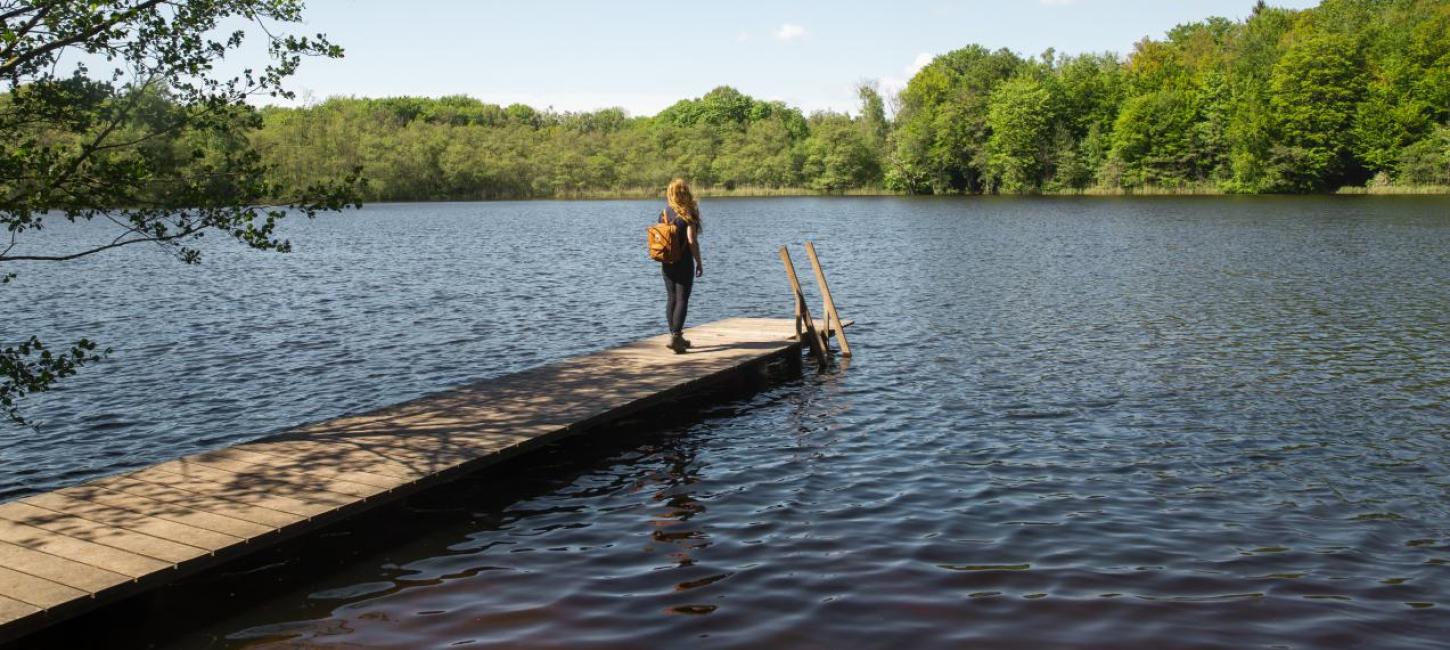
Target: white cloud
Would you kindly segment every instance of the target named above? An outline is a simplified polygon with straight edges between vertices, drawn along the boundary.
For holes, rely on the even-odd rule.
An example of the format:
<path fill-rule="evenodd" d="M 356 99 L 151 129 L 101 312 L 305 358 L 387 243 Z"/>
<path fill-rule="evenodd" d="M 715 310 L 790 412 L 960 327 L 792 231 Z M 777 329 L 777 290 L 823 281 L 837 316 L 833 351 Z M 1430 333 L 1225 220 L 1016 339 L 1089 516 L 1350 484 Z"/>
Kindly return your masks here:
<path fill-rule="evenodd" d="M 908 77 L 913 76 L 933 60 L 935 56 L 929 53 L 921 52 L 916 57 L 910 65 L 905 70 Z"/>
<path fill-rule="evenodd" d="M 785 41 L 791 41 L 800 39 L 806 36 L 807 32 L 803 26 L 787 23 L 781 25 L 779 29 L 775 32 L 775 36 L 778 40 Z"/>
<path fill-rule="evenodd" d="M 926 52 L 922 52 L 917 54 L 914 60 L 902 69 L 903 76 L 887 76 L 879 79 L 878 84 L 883 93 L 887 95 L 894 95 L 906 87 L 909 81 L 913 77 L 923 68 L 934 60 L 935 55 Z"/>
<path fill-rule="evenodd" d="M 735 38 L 736 42 L 746 42 L 751 40 L 751 35 L 747 32 L 742 31 L 737 34 Z"/>

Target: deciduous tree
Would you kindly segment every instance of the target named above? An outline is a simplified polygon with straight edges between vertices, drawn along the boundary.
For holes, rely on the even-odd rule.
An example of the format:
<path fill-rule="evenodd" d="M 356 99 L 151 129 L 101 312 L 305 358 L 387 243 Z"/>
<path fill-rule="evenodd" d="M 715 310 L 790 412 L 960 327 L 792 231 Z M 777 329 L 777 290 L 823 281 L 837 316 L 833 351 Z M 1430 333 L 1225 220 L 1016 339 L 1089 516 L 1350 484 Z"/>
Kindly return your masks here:
<path fill-rule="evenodd" d="M 219 231 L 253 248 L 286 251 L 291 245 L 274 234 L 278 221 L 294 210 L 310 217 L 319 211 L 340 209 L 352 200 L 351 179 L 319 183 L 285 194 L 269 179 L 267 167 L 247 136 L 263 123 L 248 101 L 255 97 L 291 97 L 282 84 L 308 56 L 341 57 L 342 51 L 322 36 L 296 36 L 278 29 L 301 21 L 302 3 L 296 0 L 118 0 L 83 2 L 62 0 L 0 1 L 0 143 L 0 220 L 8 239 L 0 243 L 0 277 L 8 279 L 39 264 L 64 262 L 124 246 L 159 245 L 189 264 L 200 260 L 194 241 L 209 231 Z M 18 332 L 4 331 L 0 341 L 0 406 L 11 419 L 21 420 L 18 398 L 47 388 L 98 356 L 98 344 L 84 339 L 58 348 Z M 35 249 L 25 246 L 25 236 L 57 221 L 100 221 L 115 227 L 105 240 L 82 243 L 72 249 Z M 249 31 L 265 39 L 272 60 L 231 77 L 216 74 L 217 66 L 247 40 Z"/>

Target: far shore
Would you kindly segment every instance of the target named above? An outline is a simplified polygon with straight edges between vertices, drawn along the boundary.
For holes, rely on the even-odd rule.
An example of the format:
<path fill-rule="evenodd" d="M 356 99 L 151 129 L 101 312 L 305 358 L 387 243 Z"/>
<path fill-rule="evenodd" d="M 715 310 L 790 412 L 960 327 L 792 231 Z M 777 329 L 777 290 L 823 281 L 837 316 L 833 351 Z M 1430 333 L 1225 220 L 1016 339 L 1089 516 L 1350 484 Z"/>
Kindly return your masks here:
<path fill-rule="evenodd" d="M 1347 186 L 1332 192 L 1309 194 L 1243 194 L 1226 192 L 1209 185 L 1176 187 L 1100 188 L 1048 191 L 1032 194 L 951 194 L 938 196 L 1018 197 L 1023 196 L 1074 197 L 1195 196 L 1405 196 L 1450 195 L 1450 185 L 1380 186 L 1367 187 Z M 872 197 L 879 196 L 933 196 L 929 195 L 915 195 L 878 188 L 857 188 L 841 191 L 827 191 L 801 187 L 764 188 L 754 187 L 740 187 L 732 189 L 721 187 L 696 187 L 694 193 L 701 198 L 817 197 L 840 196 Z M 567 192 L 551 196 L 400 200 L 375 200 L 366 203 L 422 203 L 490 201 L 610 200 L 659 199 L 663 197 L 663 190 L 625 189 Z"/>

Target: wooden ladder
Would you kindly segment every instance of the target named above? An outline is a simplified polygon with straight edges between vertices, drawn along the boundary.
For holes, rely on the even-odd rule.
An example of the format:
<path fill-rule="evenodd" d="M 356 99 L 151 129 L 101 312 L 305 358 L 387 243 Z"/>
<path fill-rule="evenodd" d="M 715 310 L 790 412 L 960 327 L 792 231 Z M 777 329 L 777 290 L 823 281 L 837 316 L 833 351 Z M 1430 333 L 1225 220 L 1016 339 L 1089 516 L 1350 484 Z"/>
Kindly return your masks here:
<path fill-rule="evenodd" d="M 804 338 L 821 367 L 828 365 L 831 352 L 828 342 L 833 335 L 839 339 L 843 357 L 850 357 L 852 353 L 845 332 L 845 325 L 838 312 L 813 242 L 807 241 L 805 246 L 823 301 L 824 326 L 820 330 L 816 327 L 804 297 L 798 277 L 787 247 L 781 246 L 779 251 L 795 300 L 795 329 L 797 338 Z"/>

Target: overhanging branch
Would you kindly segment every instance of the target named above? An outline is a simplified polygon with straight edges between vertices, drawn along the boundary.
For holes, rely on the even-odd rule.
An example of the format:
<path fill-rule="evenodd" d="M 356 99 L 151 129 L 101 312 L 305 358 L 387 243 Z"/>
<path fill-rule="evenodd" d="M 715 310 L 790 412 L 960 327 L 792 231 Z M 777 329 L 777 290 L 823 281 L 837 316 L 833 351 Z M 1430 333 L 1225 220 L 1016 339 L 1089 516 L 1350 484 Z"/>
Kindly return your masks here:
<path fill-rule="evenodd" d="M 93 38 L 111 28 L 159 5 L 163 4 L 165 0 L 146 0 L 132 9 L 114 14 L 110 18 L 76 34 L 45 44 L 35 49 L 17 54 L 13 53 L 20 42 L 19 39 L 0 55 L 4 62 L 0 64 L 0 76 L 11 76 L 18 67 L 26 62 L 60 49 L 79 44 Z"/>
<path fill-rule="evenodd" d="M 187 237 L 204 229 L 206 227 L 187 228 L 180 232 L 158 237 L 141 237 L 117 241 L 80 252 L 63 255 L 20 255 L 14 256 L 0 255 L 0 262 L 29 261 L 69 261 L 111 249 L 138 243 L 163 243 Z"/>

